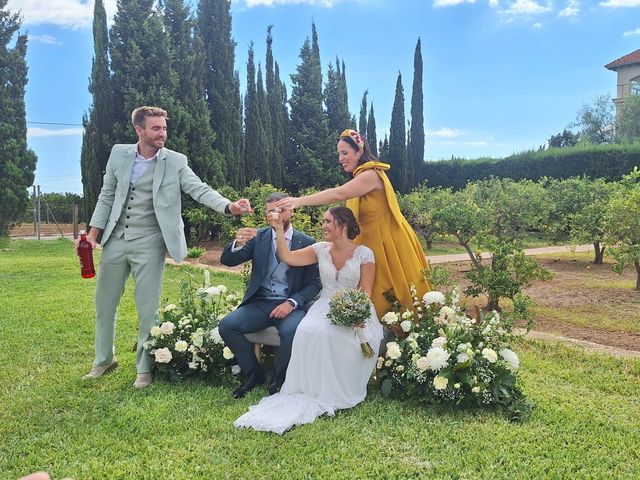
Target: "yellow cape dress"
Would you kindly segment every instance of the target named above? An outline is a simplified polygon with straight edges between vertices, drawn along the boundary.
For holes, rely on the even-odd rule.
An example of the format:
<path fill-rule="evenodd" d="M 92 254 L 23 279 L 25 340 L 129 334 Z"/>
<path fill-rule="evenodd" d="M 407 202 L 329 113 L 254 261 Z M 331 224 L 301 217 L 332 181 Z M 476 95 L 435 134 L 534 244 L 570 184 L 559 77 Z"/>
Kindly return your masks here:
<path fill-rule="evenodd" d="M 384 292 L 390 292 L 405 306 L 412 306 L 413 302 L 410 290 L 411 283 L 416 286 L 419 299 L 431 288 L 423 273 L 428 270 L 428 264 L 421 245 L 415 233 L 401 212 L 393 187 L 385 172 L 390 166 L 384 163 L 371 161 L 358 166 L 353 173 L 354 177 L 366 170 L 373 169 L 384 183 L 384 190 L 374 190 L 360 197 L 348 200 L 346 206 L 351 209 L 360 225 L 361 233 L 355 241 L 370 248 L 374 254 L 376 264 L 375 277 L 372 294 L 372 301 L 379 319 L 390 310 L 390 303 L 385 299 Z"/>

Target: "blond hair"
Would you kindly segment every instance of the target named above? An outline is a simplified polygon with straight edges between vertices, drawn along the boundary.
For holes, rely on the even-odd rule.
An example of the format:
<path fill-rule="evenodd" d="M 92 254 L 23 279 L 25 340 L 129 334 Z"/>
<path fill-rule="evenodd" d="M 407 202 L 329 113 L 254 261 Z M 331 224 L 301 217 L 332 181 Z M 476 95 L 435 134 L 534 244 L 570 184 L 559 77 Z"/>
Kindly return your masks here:
<path fill-rule="evenodd" d="M 157 107 L 145 106 L 134 109 L 131 115 L 131 120 L 134 127 L 139 126 L 144 128 L 146 119 L 148 117 L 163 117 L 168 120 L 168 115 L 167 111 L 161 108 Z"/>

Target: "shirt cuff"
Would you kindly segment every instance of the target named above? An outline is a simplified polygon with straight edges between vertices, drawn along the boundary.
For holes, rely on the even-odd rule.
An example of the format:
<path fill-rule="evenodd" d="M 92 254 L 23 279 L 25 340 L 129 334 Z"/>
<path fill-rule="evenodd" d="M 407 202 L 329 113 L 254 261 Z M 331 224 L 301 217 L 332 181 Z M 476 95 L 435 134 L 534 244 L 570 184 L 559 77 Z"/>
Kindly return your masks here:
<path fill-rule="evenodd" d="M 233 242 L 231 248 L 231 252 L 234 253 L 242 249 L 244 247 L 242 246 L 236 246 L 236 240 L 233 240 Z"/>
<path fill-rule="evenodd" d="M 287 301 L 292 304 L 292 305 L 294 308 L 294 310 L 298 308 L 298 303 L 292 298 L 287 298 Z"/>

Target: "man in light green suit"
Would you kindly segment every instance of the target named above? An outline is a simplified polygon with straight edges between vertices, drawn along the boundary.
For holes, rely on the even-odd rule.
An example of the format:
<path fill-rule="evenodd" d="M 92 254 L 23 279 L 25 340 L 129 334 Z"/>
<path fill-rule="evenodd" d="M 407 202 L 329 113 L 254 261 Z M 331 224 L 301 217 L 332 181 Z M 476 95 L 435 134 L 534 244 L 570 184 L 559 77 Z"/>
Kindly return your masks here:
<path fill-rule="evenodd" d="M 151 369 L 153 360 L 143 347 L 155 322 L 160 300 L 165 251 L 177 262 L 182 261 L 188 252 L 181 215 L 181 192 L 185 192 L 200 203 L 222 213 L 237 215 L 252 210 L 247 198 L 232 202 L 204 183 L 189 167 L 185 155 L 163 148 L 167 135 L 167 111 L 156 107 L 139 107 L 132 112 L 132 122 L 139 139 L 138 144 L 114 146 L 107 164 L 102 187 L 90 224 L 90 229 L 87 238 L 93 246 L 99 241 L 103 247 L 97 279 L 95 303 L 96 315 L 95 359 L 91 371 L 83 378 L 92 379 L 99 377 L 119 366 L 114 354 L 116 311 L 130 273 L 134 280 L 134 292 L 139 324 L 136 362 L 137 376 L 133 387 L 145 389 L 152 381 Z"/>

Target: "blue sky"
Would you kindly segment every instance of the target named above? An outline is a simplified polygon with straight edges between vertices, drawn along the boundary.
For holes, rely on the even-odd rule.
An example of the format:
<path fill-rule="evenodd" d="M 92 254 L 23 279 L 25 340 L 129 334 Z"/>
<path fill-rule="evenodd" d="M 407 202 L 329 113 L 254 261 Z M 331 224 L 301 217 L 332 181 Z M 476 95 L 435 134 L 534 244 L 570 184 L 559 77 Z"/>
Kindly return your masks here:
<path fill-rule="evenodd" d="M 600 1 L 560 0 L 233 0 L 233 35 L 236 41 L 236 66 L 244 82 L 248 44 L 254 40 L 256 59 L 264 63 L 266 27 L 273 23 L 274 56 L 280 65 L 281 77 L 287 82 L 299 62 L 298 53 L 314 22 L 318 31 L 323 73 L 337 55 L 346 65 L 350 110 L 357 114 L 364 90 L 369 89 L 369 100 L 374 102 L 379 139 L 388 131 L 397 74 L 402 73 L 406 100 L 405 111 L 409 119 L 414 47 L 421 37 L 424 69 L 426 160 L 460 157 L 502 156 L 538 146 L 573 121 L 579 108 L 599 94 L 615 95 L 616 74 L 605 69 L 603 65 L 640 47 L 640 0 L 612 0 Z M 26 97 L 29 144 L 39 157 L 35 179 L 44 192 L 82 192 L 80 172 L 81 119 L 92 101 L 87 89 L 93 53 L 91 23 L 93 0 L 9 0 L 8 9 L 23 11 L 23 30 L 31 36 L 28 51 L 29 79 Z M 115 11 L 116 0 L 104 1 L 110 18 Z"/>

